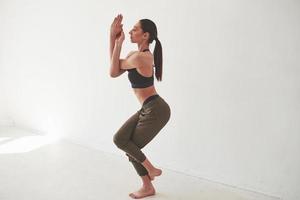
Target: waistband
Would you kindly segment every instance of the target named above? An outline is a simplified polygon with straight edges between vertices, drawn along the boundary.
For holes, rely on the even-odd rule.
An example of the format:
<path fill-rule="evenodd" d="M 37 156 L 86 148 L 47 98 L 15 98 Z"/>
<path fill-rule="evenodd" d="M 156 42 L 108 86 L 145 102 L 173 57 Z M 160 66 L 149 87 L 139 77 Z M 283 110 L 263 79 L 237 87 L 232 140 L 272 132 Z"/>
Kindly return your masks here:
<path fill-rule="evenodd" d="M 149 102 L 152 100 L 153 100 L 159 97 L 159 95 L 157 94 L 150 96 L 144 101 L 142 106 L 144 106 Z"/>

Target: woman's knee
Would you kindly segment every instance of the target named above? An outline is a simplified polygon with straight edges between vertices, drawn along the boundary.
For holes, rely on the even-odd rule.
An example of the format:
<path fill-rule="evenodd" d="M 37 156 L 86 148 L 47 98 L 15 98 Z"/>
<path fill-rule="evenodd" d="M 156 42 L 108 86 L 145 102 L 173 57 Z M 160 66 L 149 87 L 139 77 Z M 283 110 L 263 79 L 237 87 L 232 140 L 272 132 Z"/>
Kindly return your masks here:
<path fill-rule="evenodd" d="M 126 145 L 126 141 L 125 141 L 120 137 L 118 133 L 116 133 L 113 137 L 113 141 L 115 145 L 119 148 L 124 148 Z"/>

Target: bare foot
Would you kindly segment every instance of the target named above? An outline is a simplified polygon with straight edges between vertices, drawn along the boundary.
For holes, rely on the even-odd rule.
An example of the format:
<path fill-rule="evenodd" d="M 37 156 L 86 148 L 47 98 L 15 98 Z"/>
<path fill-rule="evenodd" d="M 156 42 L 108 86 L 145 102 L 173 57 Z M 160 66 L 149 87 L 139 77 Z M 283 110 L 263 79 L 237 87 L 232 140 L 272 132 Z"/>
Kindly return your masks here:
<path fill-rule="evenodd" d="M 155 189 L 152 187 L 148 188 L 142 187 L 142 188 L 135 192 L 129 194 L 129 196 L 133 198 L 134 199 L 139 199 L 144 197 L 149 196 L 155 195 Z"/>
<path fill-rule="evenodd" d="M 148 175 L 150 179 L 150 180 L 154 180 L 155 176 L 160 176 L 162 174 L 162 170 L 157 168 L 154 169 L 154 170 L 148 173 Z"/>

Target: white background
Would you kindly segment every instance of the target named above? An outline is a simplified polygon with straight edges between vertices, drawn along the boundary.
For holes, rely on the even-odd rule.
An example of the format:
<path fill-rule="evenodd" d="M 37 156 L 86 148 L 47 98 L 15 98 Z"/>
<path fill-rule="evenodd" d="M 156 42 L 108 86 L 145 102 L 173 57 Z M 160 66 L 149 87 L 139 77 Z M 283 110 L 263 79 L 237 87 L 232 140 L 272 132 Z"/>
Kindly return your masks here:
<path fill-rule="evenodd" d="M 158 28 L 158 36 L 163 46 L 163 82 L 154 81 L 157 91 L 171 106 L 171 118 L 169 122 L 156 138 L 143 151 L 155 164 L 199 177 L 291 200 L 300 200 L 299 186 L 300 182 L 300 125 L 299 121 L 300 117 L 300 61 L 300 2 L 293 0 L 259 0 L 247 1 L 243 0 L 161 1 L 73 1 L 69 0 L 43 1 L 32 0 L 16 1 L 0 0 L 0 120 L 1 124 L 13 120 L 16 126 L 30 128 L 57 137 L 63 137 L 86 146 L 126 157 L 113 143 L 112 136 L 123 123 L 140 108 L 140 104 L 135 96 L 125 73 L 120 77 L 114 79 L 109 76 L 109 30 L 112 20 L 120 12 L 124 17 L 124 29 L 126 37 L 122 50 L 121 57 L 125 57 L 130 50 L 137 50 L 136 44 L 131 44 L 127 33 L 139 19 L 148 18 L 154 21 Z M 155 42 L 150 47 L 153 51 Z"/>

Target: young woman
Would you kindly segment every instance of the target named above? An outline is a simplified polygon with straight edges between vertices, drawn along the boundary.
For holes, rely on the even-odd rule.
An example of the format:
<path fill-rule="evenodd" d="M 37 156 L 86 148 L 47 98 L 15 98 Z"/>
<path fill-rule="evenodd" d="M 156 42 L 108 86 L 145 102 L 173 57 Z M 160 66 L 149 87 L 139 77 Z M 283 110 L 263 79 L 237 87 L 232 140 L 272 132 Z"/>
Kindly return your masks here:
<path fill-rule="evenodd" d="M 120 59 L 120 55 L 122 44 L 125 38 L 122 26 L 122 15 L 118 15 L 114 20 L 111 26 L 110 35 L 110 53 L 111 59 L 110 76 L 116 78 L 128 70 L 128 78 L 133 89 L 134 93 L 141 104 L 141 109 L 132 115 L 120 128 L 114 135 L 113 140 L 116 146 L 125 152 L 129 160 L 133 165 L 138 174 L 141 178 L 143 183 L 142 188 L 135 192 L 129 194 L 129 196 L 136 199 L 141 198 L 155 194 L 155 189 L 151 181 L 157 176 L 162 175 L 162 170 L 155 167 L 151 163 L 141 150 L 146 145 L 151 141 L 166 124 L 169 121 L 171 112 L 169 106 L 166 102 L 156 91 L 154 85 L 154 66 L 155 68 L 155 76 L 158 81 L 162 81 L 162 49 L 161 44 L 157 37 L 157 29 L 155 23 L 148 19 L 142 19 L 137 22 L 129 33 L 132 44 L 137 42 L 138 50 L 130 52 L 125 59 Z M 154 57 L 149 49 L 149 45 L 155 40 Z"/>

